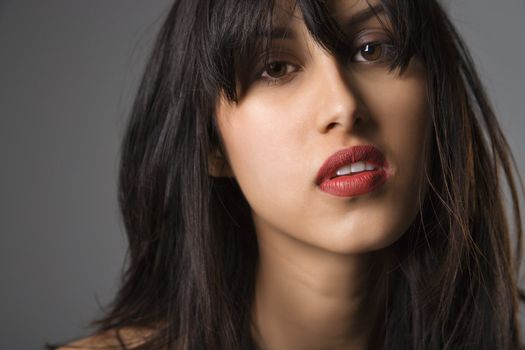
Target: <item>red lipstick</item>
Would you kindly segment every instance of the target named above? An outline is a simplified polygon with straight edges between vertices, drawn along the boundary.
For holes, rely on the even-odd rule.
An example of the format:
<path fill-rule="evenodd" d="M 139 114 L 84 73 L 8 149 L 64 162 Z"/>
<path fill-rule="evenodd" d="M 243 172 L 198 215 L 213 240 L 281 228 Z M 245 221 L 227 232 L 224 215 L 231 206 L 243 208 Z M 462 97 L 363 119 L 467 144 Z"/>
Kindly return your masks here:
<path fill-rule="evenodd" d="M 330 194 L 341 197 L 350 197 L 365 194 L 373 191 L 383 185 L 389 177 L 387 174 L 387 163 L 383 155 L 377 148 L 372 145 L 360 145 L 343 149 L 336 152 L 325 161 L 319 170 L 316 179 L 316 183 L 321 190 Z M 336 173 L 338 169 L 356 162 L 364 162 L 375 167 L 375 170 L 366 170 L 345 175 L 339 176 Z"/>

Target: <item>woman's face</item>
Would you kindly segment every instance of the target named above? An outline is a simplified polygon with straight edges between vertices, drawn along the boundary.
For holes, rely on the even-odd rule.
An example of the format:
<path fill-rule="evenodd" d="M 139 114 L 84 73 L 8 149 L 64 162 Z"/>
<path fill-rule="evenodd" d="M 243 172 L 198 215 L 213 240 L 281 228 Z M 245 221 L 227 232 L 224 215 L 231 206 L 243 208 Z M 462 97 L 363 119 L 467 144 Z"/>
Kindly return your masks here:
<path fill-rule="evenodd" d="M 321 48 L 308 33 L 298 9 L 290 17 L 291 7 L 281 2 L 277 10 L 274 26 L 288 28 L 288 36 L 273 37 L 269 63 L 265 68 L 260 61 L 254 68 L 255 79 L 237 104 L 229 103 L 222 96 L 218 101 L 216 115 L 230 169 L 251 207 L 258 235 L 269 231 L 287 236 L 322 249 L 345 254 L 366 252 L 386 247 L 400 237 L 415 218 L 418 208 L 418 187 L 424 173 L 424 144 L 429 137 L 430 121 L 427 105 L 425 70 L 420 61 L 413 59 L 405 73 L 400 77 L 397 71 L 388 72 L 389 55 L 388 34 L 375 15 L 357 24 L 349 33 L 356 50 L 344 65 Z M 374 188 L 364 180 L 364 193 L 350 192 L 336 193 L 324 190 L 317 181 L 318 171 L 326 160 L 337 151 L 358 145 L 373 145 L 382 153 L 386 161 L 385 165 L 386 181 Z M 365 1 L 332 1 L 330 5 L 339 23 L 348 23 L 353 16 L 370 9 Z M 382 20 L 387 21 L 386 15 L 380 14 Z"/>

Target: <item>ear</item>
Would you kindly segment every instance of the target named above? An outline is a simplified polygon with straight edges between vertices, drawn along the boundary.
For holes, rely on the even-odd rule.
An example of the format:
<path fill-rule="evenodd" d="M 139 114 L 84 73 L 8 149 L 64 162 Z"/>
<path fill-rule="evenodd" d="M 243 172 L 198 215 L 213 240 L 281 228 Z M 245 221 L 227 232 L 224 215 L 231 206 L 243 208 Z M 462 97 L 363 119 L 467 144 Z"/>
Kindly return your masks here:
<path fill-rule="evenodd" d="M 208 174 L 213 177 L 234 177 L 233 173 L 227 159 L 222 152 L 218 149 L 212 151 L 208 156 Z"/>

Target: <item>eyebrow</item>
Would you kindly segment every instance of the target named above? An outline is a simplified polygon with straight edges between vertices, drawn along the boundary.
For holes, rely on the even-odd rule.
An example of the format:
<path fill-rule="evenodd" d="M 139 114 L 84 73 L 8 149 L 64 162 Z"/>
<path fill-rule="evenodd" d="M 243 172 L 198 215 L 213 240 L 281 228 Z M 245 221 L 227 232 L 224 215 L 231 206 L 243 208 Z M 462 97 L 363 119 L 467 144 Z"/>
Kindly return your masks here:
<path fill-rule="evenodd" d="M 382 5 L 374 5 L 376 6 L 371 6 L 356 13 L 349 18 L 350 19 L 345 20 L 341 26 L 342 30 L 347 33 L 352 33 L 359 25 L 373 17 L 378 15 L 384 12 L 384 9 Z M 267 33 L 259 33 L 257 36 L 261 38 L 287 40 L 291 40 L 296 38 L 296 34 L 292 28 L 288 27 L 274 27 Z"/>
<path fill-rule="evenodd" d="M 373 6 L 370 6 L 360 11 L 353 15 L 347 20 L 346 19 L 341 27 L 345 31 L 351 32 L 355 31 L 356 27 L 365 22 L 371 18 L 376 16 L 384 12 L 384 9 L 382 5 L 377 5 Z"/>

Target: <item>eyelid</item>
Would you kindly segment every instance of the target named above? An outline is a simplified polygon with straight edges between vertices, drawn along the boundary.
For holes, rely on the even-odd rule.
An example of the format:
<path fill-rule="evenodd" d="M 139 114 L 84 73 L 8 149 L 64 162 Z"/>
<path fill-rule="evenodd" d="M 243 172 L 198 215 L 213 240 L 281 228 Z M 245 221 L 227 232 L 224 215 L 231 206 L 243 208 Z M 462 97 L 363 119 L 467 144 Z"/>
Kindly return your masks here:
<path fill-rule="evenodd" d="M 354 47 L 360 47 L 367 43 L 374 42 L 388 42 L 392 41 L 391 35 L 390 35 L 383 29 L 366 29 L 357 33 L 354 37 Z"/>
<path fill-rule="evenodd" d="M 255 66 L 258 68 L 263 68 L 270 63 L 275 62 L 284 62 L 297 61 L 297 58 L 295 56 L 284 49 L 280 49 L 270 48 L 271 49 L 264 50 L 258 57 L 255 61 L 256 62 Z"/>

